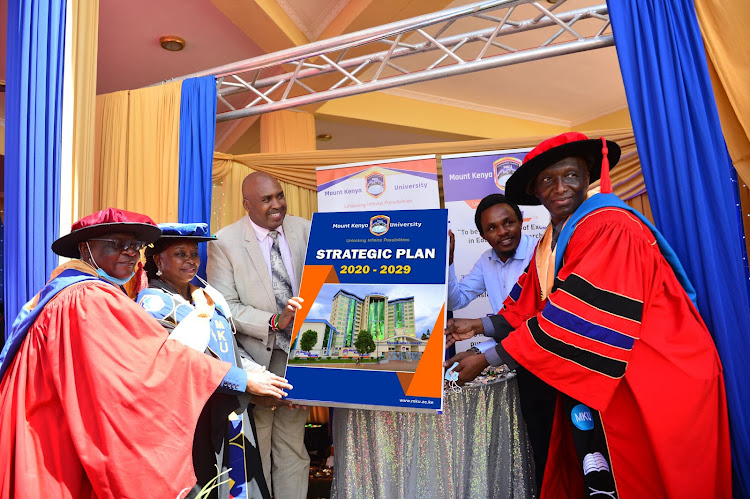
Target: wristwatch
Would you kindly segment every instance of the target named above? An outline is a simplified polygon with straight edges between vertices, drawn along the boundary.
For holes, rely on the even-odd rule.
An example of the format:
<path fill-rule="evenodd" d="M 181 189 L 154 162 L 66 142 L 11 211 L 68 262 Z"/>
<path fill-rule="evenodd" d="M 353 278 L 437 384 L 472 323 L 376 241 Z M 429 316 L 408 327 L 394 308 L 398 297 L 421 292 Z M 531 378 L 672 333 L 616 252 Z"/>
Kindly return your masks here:
<path fill-rule="evenodd" d="M 480 354 L 484 353 L 478 348 L 479 347 L 473 346 L 467 351 L 470 351 L 476 354 Z"/>

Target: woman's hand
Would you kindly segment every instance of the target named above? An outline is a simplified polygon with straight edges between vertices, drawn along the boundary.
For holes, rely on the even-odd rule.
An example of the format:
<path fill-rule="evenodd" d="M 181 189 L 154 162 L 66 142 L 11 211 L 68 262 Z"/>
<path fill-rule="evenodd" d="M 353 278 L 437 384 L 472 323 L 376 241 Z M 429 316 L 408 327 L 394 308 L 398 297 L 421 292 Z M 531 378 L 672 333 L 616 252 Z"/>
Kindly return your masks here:
<path fill-rule="evenodd" d="M 285 329 L 293 320 L 297 310 L 301 309 L 302 307 L 301 303 L 305 301 L 300 297 L 293 297 L 288 300 L 287 305 L 281 313 L 279 317 L 278 328 L 281 329 Z"/>
<path fill-rule="evenodd" d="M 247 371 L 248 380 L 246 390 L 245 391 L 254 395 L 274 397 L 280 399 L 288 394 L 282 389 L 292 389 L 292 386 L 285 379 L 265 370 Z"/>

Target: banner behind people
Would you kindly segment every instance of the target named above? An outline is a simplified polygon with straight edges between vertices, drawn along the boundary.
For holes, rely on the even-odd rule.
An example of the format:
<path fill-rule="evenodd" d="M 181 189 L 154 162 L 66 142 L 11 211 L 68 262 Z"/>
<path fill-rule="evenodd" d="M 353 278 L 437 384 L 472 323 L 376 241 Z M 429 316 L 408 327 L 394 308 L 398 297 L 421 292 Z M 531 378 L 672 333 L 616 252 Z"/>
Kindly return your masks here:
<path fill-rule="evenodd" d="M 300 291 L 304 304 L 296 315 L 286 376 L 294 387 L 289 394 L 289 399 L 302 404 L 346 407 L 426 411 L 442 411 L 445 300 L 447 273 L 447 210 L 427 210 L 374 211 L 350 213 L 314 213 Z"/>
<path fill-rule="evenodd" d="M 449 213 L 449 225 L 455 236 L 455 250 L 454 265 L 456 276 L 460 279 L 470 272 L 480 255 L 488 249 L 487 243 L 480 235 L 475 223 L 475 211 L 480 200 L 487 195 L 495 193 L 504 194 L 505 182 L 520 165 L 525 155 L 530 149 L 512 149 L 514 150 L 495 151 L 467 154 L 444 155 L 442 159 L 445 206 Z M 549 214 L 543 206 L 521 206 L 523 217 L 523 233 L 538 239 L 541 238 L 549 222 Z M 486 294 L 477 298 L 466 307 L 454 312 L 454 317 L 465 318 L 475 318 L 498 312 L 492 310 Z M 484 336 L 479 336 L 456 344 L 456 352 L 463 351 L 484 340 Z"/>
<path fill-rule="evenodd" d="M 429 209 L 440 208 L 437 176 L 436 155 L 414 157 L 370 162 L 355 163 L 316 168 L 318 188 L 318 211 L 323 212 L 342 212 L 378 210 Z"/>

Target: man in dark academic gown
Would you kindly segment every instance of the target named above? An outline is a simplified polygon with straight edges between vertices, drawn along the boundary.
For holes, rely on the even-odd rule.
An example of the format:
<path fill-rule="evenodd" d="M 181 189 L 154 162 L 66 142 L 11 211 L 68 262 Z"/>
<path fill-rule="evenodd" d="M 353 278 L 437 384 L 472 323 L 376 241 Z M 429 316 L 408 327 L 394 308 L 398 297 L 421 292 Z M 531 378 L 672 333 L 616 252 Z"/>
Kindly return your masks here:
<path fill-rule="evenodd" d="M 481 332 L 500 341 L 492 354 L 512 367 L 521 366 L 558 391 L 541 497 L 643 498 L 672 497 L 731 497 L 731 470 L 728 422 L 722 369 L 713 341 L 692 300 L 695 294 L 678 260 L 661 235 L 643 216 L 623 203 L 611 191 L 608 168 L 619 160 L 620 150 L 616 144 L 602 140 L 588 140 L 584 134 L 566 133 L 543 142 L 527 155 L 522 165 L 506 184 L 506 197 L 519 204 L 543 204 L 550 212 L 552 221 L 540 243 L 528 271 L 521 277 L 498 315 L 487 318 L 448 321 L 449 343 Z M 601 176 L 601 194 L 587 195 L 588 184 Z M 534 395 L 521 388 L 521 398 Z"/>
<path fill-rule="evenodd" d="M 81 219 L 73 225 L 72 232 L 54 242 L 52 248 L 59 255 L 76 258 L 56 269 L 49 284 L 31 301 L 25 305 L 0 356 L 0 498 L 41 497 L 70 498 L 97 497 L 184 497 L 196 482 L 190 457 L 195 427 L 204 404 L 217 389 L 235 393 L 246 391 L 279 397 L 289 385 L 274 375 L 250 379 L 244 371 L 167 338 L 168 333 L 124 292 L 121 286 L 133 276 L 140 249 L 160 237 L 160 229 L 146 216 L 110 208 Z"/>

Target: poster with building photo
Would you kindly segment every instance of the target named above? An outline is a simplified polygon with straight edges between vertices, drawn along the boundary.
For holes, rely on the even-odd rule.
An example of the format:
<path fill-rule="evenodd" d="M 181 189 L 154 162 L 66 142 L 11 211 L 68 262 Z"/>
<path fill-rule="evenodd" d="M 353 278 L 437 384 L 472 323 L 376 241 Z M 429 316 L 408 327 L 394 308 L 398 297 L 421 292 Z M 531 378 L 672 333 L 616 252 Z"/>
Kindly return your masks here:
<path fill-rule="evenodd" d="M 294 387 L 289 393 L 289 399 L 302 404 L 376 409 L 432 412 L 442 410 L 442 388 L 447 260 L 447 210 L 374 211 L 350 213 L 343 217 L 341 213 L 314 213 L 299 296 L 304 299 L 303 308 L 296 313 L 286 377 Z"/>
<path fill-rule="evenodd" d="M 505 182 L 521 164 L 524 156 L 531 149 L 512 149 L 514 150 L 495 151 L 467 154 L 442 155 L 443 183 L 445 206 L 449 213 L 449 225 L 455 237 L 454 266 L 457 278 L 460 279 L 469 273 L 482 253 L 491 248 L 480 235 L 475 223 L 475 211 L 482 198 L 493 193 L 505 194 Z M 523 233 L 537 239 L 541 238 L 549 222 L 549 212 L 542 206 L 520 206 L 523 218 Z M 486 294 L 476 299 L 465 308 L 452 312 L 455 318 L 477 318 L 498 312 L 492 310 Z M 486 339 L 482 336 L 477 336 L 471 339 L 456 343 L 457 352 L 464 351 Z"/>

